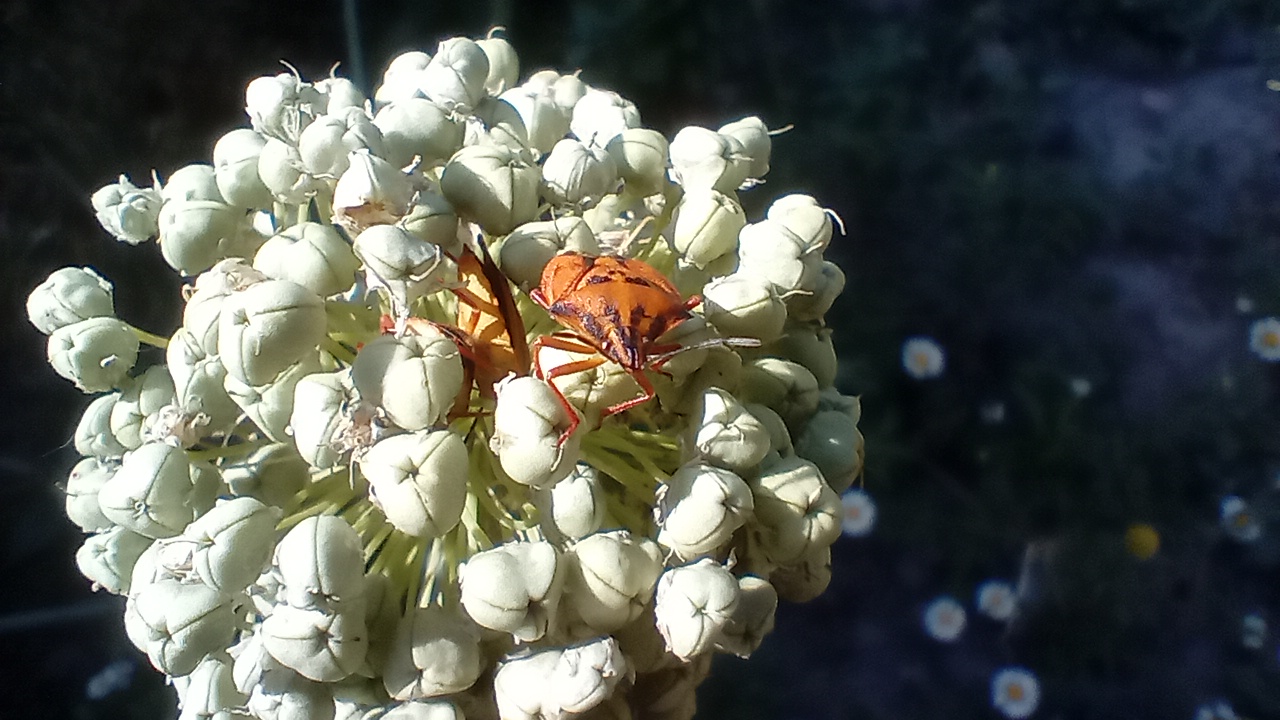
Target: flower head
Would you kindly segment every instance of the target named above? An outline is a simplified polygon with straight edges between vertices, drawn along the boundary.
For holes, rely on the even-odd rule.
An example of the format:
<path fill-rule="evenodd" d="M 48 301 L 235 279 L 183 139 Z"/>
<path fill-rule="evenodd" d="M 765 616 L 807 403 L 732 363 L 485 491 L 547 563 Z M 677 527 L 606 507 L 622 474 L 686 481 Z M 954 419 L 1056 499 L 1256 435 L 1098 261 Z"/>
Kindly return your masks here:
<path fill-rule="evenodd" d="M 1220 524 L 1227 535 L 1237 542 L 1246 543 L 1251 543 L 1259 539 L 1262 534 L 1262 525 L 1251 509 L 1248 502 L 1239 496 L 1229 495 L 1223 498 L 1220 503 Z"/>
<path fill-rule="evenodd" d="M 989 580 L 982 583 L 976 591 L 975 604 L 981 613 L 994 620 L 1005 621 L 1011 618 L 1017 607 L 1017 596 L 1012 584 L 1002 580 Z"/>
<path fill-rule="evenodd" d="M 1250 327 L 1250 349 L 1258 357 L 1267 362 L 1280 362 L 1280 318 L 1274 317 L 1265 317 L 1254 321 Z"/>
<path fill-rule="evenodd" d="M 923 614 L 923 622 L 926 632 L 935 640 L 948 643 L 953 642 L 961 636 L 967 625 L 967 614 L 963 606 L 954 597 L 944 595 L 936 598 L 927 605 Z"/>
<path fill-rule="evenodd" d="M 1027 669 L 1019 667 L 1007 667 L 999 670 L 992 676 L 991 683 L 992 705 L 1006 717 L 1017 720 L 1031 716 L 1038 708 L 1040 700 L 1040 687 L 1038 679 L 1034 673 Z"/>
<path fill-rule="evenodd" d="M 941 345 L 931 338 L 923 336 L 907 338 L 902 347 L 902 365 L 907 374 L 912 378 L 918 380 L 932 379 L 941 376 L 945 369 L 945 354 Z"/>
<path fill-rule="evenodd" d="M 874 527 L 877 515 L 877 507 L 871 496 L 862 489 L 850 489 L 841 496 L 843 511 L 841 526 L 843 534 L 850 537 L 860 537 L 870 534 Z"/>

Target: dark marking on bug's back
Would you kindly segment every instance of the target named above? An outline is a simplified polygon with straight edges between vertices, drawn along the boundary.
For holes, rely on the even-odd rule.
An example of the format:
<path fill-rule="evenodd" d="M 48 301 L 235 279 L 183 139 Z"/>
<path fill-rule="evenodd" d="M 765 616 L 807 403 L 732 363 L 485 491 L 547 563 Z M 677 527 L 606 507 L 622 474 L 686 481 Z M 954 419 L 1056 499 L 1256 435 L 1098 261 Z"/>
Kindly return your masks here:
<path fill-rule="evenodd" d="M 586 278 L 585 283 L 587 285 L 592 285 L 610 282 L 613 278 L 603 275 L 593 275 Z"/>

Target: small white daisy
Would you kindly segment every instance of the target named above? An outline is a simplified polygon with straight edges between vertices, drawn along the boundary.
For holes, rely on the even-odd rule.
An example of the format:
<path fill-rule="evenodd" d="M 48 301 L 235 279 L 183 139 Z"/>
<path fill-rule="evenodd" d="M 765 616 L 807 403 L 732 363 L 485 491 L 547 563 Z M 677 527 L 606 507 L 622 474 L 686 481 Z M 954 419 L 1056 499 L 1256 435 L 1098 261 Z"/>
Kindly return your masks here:
<path fill-rule="evenodd" d="M 1243 295 L 1241 295 L 1236 298 L 1235 305 L 1237 312 L 1243 315 L 1254 313 L 1255 305 L 1252 299 Z"/>
<path fill-rule="evenodd" d="M 1218 700 L 1213 702 L 1203 704 L 1198 708 L 1195 716 L 1195 720 L 1239 720 L 1232 706 L 1224 700 Z"/>
<path fill-rule="evenodd" d="M 1268 628 L 1266 620 L 1260 613 L 1254 612 L 1243 616 L 1241 623 L 1241 643 L 1244 647 L 1255 650 L 1261 649 L 1265 644 Z"/>
<path fill-rule="evenodd" d="M 1003 621 L 1008 620 L 1012 615 L 1016 607 L 1016 594 L 1011 584 L 1002 580 L 989 580 L 982 583 L 977 589 L 975 602 L 979 612 L 994 620 Z"/>
<path fill-rule="evenodd" d="M 874 526 L 877 515 L 877 508 L 874 501 L 869 494 L 862 490 L 857 488 L 846 491 L 841 498 L 843 507 L 842 528 L 843 534 L 852 537 L 861 537 L 870 534 Z"/>
<path fill-rule="evenodd" d="M 1272 316 L 1255 320 L 1250 327 L 1250 350 L 1261 359 L 1268 362 L 1280 362 L 1280 319 Z"/>
<path fill-rule="evenodd" d="M 942 347 L 932 338 L 921 336 L 907 338 L 903 345 L 901 361 L 904 369 L 908 375 L 914 379 L 921 380 L 936 378 L 942 375 L 945 368 L 945 355 Z"/>
<path fill-rule="evenodd" d="M 1258 540 L 1262 533 L 1262 527 L 1244 499 L 1234 495 L 1228 495 L 1223 498 L 1220 504 L 1220 522 L 1223 529 L 1231 538 L 1239 542 L 1250 543 Z"/>
<path fill-rule="evenodd" d="M 967 624 L 967 616 L 964 607 L 951 596 L 942 595 L 932 600 L 926 608 L 923 614 L 923 622 L 926 632 L 937 641 L 944 642 L 952 642 L 958 639 L 963 632 Z"/>
<path fill-rule="evenodd" d="M 1018 720 L 1029 717 L 1037 710 L 1040 700 L 1040 689 L 1039 682 L 1035 674 L 1029 670 L 1019 667 L 1007 667 L 999 670 L 992 676 L 991 685 L 992 705 L 1006 717 Z"/>

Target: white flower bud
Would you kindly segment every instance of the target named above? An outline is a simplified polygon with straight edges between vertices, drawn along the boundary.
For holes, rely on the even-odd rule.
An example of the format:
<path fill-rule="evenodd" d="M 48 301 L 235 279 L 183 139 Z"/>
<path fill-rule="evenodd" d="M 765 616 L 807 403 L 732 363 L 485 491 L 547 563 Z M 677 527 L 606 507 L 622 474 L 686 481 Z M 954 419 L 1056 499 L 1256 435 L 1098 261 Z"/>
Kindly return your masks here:
<path fill-rule="evenodd" d="M 548 198 L 554 203 L 578 206 L 593 203 L 614 190 L 618 182 L 617 170 L 613 158 L 601 148 L 587 145 L 576 139 L 565 138 L 556 143 L 542 163 L 543 184 Z"/>
<path fill-rule="evenodd" d="M 151 543 L 151 539 L 121 527 L 112 527 L 104 532 L 88 537 L 76 553 L 75 559 L 80 572 L 94 584 L 94 589 L 104 589 L 113 594 L 124 594 L 129 592 L 129 582 L 134 567 L 139 557 Z"/>
<path fill-rule="evenodd" d="M 563 604 L 570 615 L 579 621 L 588 636 L 615 632 L 640 616 L 653 595 L 655 583 L 663 570 L 662 552 L 655 541 L 620 530 L 592 534 L 572 544 L 565 556 L 566 578 Z"/>
<path fill-rule="evenodd" d="M 388 104 L 412 98 L 421 98 L 420 85 L 422 71 L 430 61 L 430 55 L 421 51 L 409 51 L 399 55 L 392 60 L 384 71 L 382 81 L 375 92 L 375 104 L 379 107 Z"/>
<path fill-rule="evenodd" d="M 201 584 L 183 584 L 170 580 L 163 580 L 144 587 L 127 601 L 125 615 L 125 629 L 132 643 L 147 654 L 154 667 L 171 676 L 189 675 L 206 655 L 227 648 L 233 640 L 236 627 L 234 604 L 231 597 Z"/>
<path fill-rule="evenodd" d="M 569 132 L 569 118 L 557 105 L 551 93 L 526 84 L 503 92 L 500 99 L 513 107 L 520 117 L 526 130 L 529 146 L 536 150 L 538 154 L 548 153 L 556 143 Z"/>
<path fill-rule="evenodd" d="M 91 196 L 91 204 L 100 225 L 119 241 L 137 245 L 156 237 L 159 233 L 158 221 L 162 200 L 158 189 L 135 187 L 126 176 L 121 175 L 117 183 L 102 187 Z"/>
<path fill-rule="evenodd" d="M 371 226 L 394 222 L 408 212 L 413 195 L 413 188 L 407 175 L 391 163 L 363 149 L 357 149 L 348 156 L 349 165 L 338 179 L 334 188 L 333 201 L 335 220 L 354 233 L 358 233 Z"/>
<path fill-rule="evenodd" d="M 208 201 L 226 204 L 217 184 L 215 166 L 202 163 L 194 163 L 182 167 L 172 173 L 167 181 L 160 190 L 161 199 L 166 203 L 177 201 Z"/>
<path fill-rule="evenodd" d="M 362 398 L 384 409 L 391 421 L 404 429 L 414 431 L 439 425 L 445 421 L 455 402 L 462 387 L 464 372 L 460 353 L 456 344 L 439 330 L 429 326 L 402 337 L 384 335 L 366 343 L 357 356 L 352 368 L 352 379 Z"/>
<path fill-rule="evenodd" d="M 105 531 L 113 527 L 113 523 L 103 514 L 98 502 L 98 494 L 103 485 L 114 475 L 117 467 L 114 463 L 104 463 L 96 457 L 85 457 L 74 466 L 69 474 L 65 489 L 66 496 L 65 507 L 68 518 L 85 532 L 90 533 Z"/>
<path fill-rule="evenodd" d="M 278 605 L 262 623 L 261 628 L 263 647 L 275 660 L 306 678 L 319 682 L 335 682 L 348 676 L 359 669 L 364 661 L 367 649 L 367 634 L 362 612 L 346 611 L 331 613 L 318 610 Z"/>
<path fill-rule="evenodd" d="M 551 94 L 556 104 L 567 118 L 571 117 L 578 102 L 587 95 L 591 88 L 575 74 L 561 75 L 551 70 L 543 70 L 530 77 L 529 84 L 536 87 L 542 87 Z M 639 122 L 638 116 L 635 120 L 637 127 Z M 627 105 L 632 105 L 624 100 Z"/>
<path fill-rule="evenodd" d="M 807 291 L 815 286 L 817 277 L 822 271 L 821 253 L 809 251 L 804 245 L 802 240 L 778 221 L 767 220 L 749 224 L 742 228 L 738 236 L 739 272 L 759 277 L 771 283 L 780 294 L 801 290 Z"/>
<path fill-rule="evenodd" d="M 463 251 L 463 245 L 459 235 L 459 220 L 452 207 L 443 196 L 433 192 L 421 191 L 416 195 L 408 213 L 397 224 L 411 234 L 427 242 L 441 247 L 448 256 L 459 257 Z"/>
<path fill-rule="evenodd" d="M 341 115 L 349 109 L 355 109 L 363 111 L 367 101 L 366 95 L 353 81 L 347 78 L 331 76 L 315 83 L 313 87 L 326 98 L 324 115 Z"/>
<path fill-rule="evenodd" d="M 831 545 L 840 535 L 843 510 L 840 498 L 824 480 L 817 467 L 805 459 L 793 456 L 779 459 L 764 467 L 760 476 L 750 484 L 754 499 L 756 521 L 763 530 L 764 550 L 770 560 L 780 566 L 796 562 L 817 548 Z"/>
<path fill-rule="evenodd" d="M 818 467 L 826 481 L 838 495 L 850 487 L 862 469 L 863 438 L 853 418 L 847 413 L 835 410 L 820 410 L 811 418 L 797 440 L 795 453 L 812 462 Z"/>
<path fill-rule="evenodd" d="M 789 602 L 800 603 L 811 601 L 823 593 L 830 584 L 832 574 L 830 545 L 813 548 L 797 562 L 774 571 L 769 578 L 780 598 Z"/>
<path fill-rule="evenodd" d="M 543 541 L 529 542 L 510 542 L 471 556 L 460 569 L 461 601 L 468 615 L 480 625 L 496 631 L 510 633 L 519 641 L 534 642 L 547 634 L 558 607 L 563 586 L 563 567 L 555 546 Z"/>
<path fill-rule="evenodd" d="M 697 707 L 696 691 L 709 671 L 711 655 L 702 655 L 685 664 L 665 668 L 638 677 L 631 693 L 637 711 L 642 717 L 665 718 L 673 720 L 693 720 Z"/>
<path fill-rule="evenodd" d="M 772 143 L 768 128 L 758 116 L 750 116 L 720 127 L 717 133 L 737 140 L 741 146 L 740 153 L 748 159 L 747 179 L 762 179 L 769 172 Z"/>
<path fill-rule="evenodd" d="M 165 365 L 154 365 L 129 383 L 113 406 L 110 418 L 110 426 L 112 433 L 121 444 L 131 450 L 139 447 L 157 413 L 165 406 L 174 403 L 176 389 Z"/>
<path fill-rule="evenodd" d="M 496 386 L 497 397 L 494 415 L 494 434 L 490 441 L 490 448 L 498 457 L 503 470 L 516 482 L 536 488 L 549 487 L 571 473 L 580 455 L 580 435 L 576 434 L 561 446 L 559 438 L 570 422 L 565 410 L 547 383 L 530 376 L 506 378 Z"/>
<path fill-rule="evenodd" d="M 262 209 L 270 207 L 272 201 L 271 192 L 263 182 L 258 172 L 260 156 L 267 142 L 266 138 L 253 130 L 244 128 L 229 131 L 215 143 L 212 154 L 217 188 L 227 204 L 234 207 Z"/>
<path fill-rule="evenodd" d="M 751 517 L 753 510 L 752 493 L 746 482 L 733 472 L 699 462 L 684 465 L 669 479 L 658 488 L 654 513 L 659 529 L 656 540 L 684 560 L 711 553 L 729 541 L 733 533 Z"/>
<path fill-rule="evenodd" d="M 304 488 L 309 479 L 309 467 L 289 443 L 276 443 L 256 449 L 246 457 L 224 462 L 220 469 L 223 480 L 234 495 L 254 498 L 268 505 L 276 507 L 286 507 L 297 493 Z"/>
<path fill-rule="evenodd" d="M 159 233 L 162 255 L 167 263 L 182 274 L 190 276 L 203 272 L 227 255 L 226 250 L 235 244 L 240 232 L 239 226 L 243 218 L 243 211 L 218 201 L 198 200 L 171 200 L 164 203 L 159 216 Z"/>
<path fill-rule="evenodd" d="M 383 682 L 388 693 L 397 700 L 419 700 L 460 692 L 472 686 L 480 676 L 486 663 L 480 648 L 480 630 L 471 619 L 453 610 L 447 610 L 437 605 L 410 608 L 407 615 L 401 619 L 395 634 L 395 643 L 383 674 Z"/>
<path fill-rule="evenodd" d="M 489 36 L 475 42 L 484 53 L 488 61 L 488 71 L 484 85 L 486 91 L 492 95 L 498 95 L 515 86 L 519 76 L 519 65 L 518 56 L 511 44 L 505 38 L 494 35 L 491 30 Z"/>
<path fill-rule="evenodd" d="M 839 295 L 843 292 L 846 282 L 846 278 L 842 270 L 832 262 L 824 260 L 818 269 L 817 273 L 812 275 L 807 285 L 802 288 L 803 292 L 788 297 L 786 303 L 789 316 L 797 320 L 806 321 L 818 321 L 831 309 Z"/>
<path fill-rule="evenodd" d="M 784 334 L 761 349 L 759 353 L 774 356 L 779 356 L 801 364 L 813 374 L 820 388 L 829 388 L 834 384 L 837 372 L 838 360 L 831 338 L 832 334 L 831 329 L 818 324 L 804 323 L 791 323 L 786 328 Z"/>
<path fill-rule="evenodd" d="M 287 368 L 265 385 L 251 386 L 230 375 L 225 376 L 224 386 L 227 393 L 236 404 L 269 440 L 283 443 L 289 439 L 287 429 L 292 413 L 295 386 L 301 378 L 319 371 L 320 367 L 317 355 L 313 353 Z"/>
<path fill-rule="evenodd" d="M 607 507 L 604 492 L 597 469 L 585 463 L 579 462 L 568 476 L 556 483 L 549 489 L 539 490 L 533 497 L 539 510 L 540 526 L 552 541 L 576 540 L 599 530 L 604 523 Z"/>
<path fill-rule="evenodd" d="M 311 374 L 300 379 L 294 389 L 293 411 L 289 423 L 290 431 L 298 451 L 306 462 L 313 467 L 321 469 L 332 467 L 340 461 L 342 454 L 333 444 L 337 434 L 343 425 L 347 406 L 356 402 L 349 369 L 337 372 Z"/>
<path fill-rule="evenodd" d="M 703 311 L 706 318 L 723 335 L 737 337 L 753 337 L 769 343 L 781 334 L 787 315 L 787 307 L 770 282 L 756 276 L 734 273 L 711 279 L 703 289 Z"/>
<path fill-rule="evenodd" d="M 769 434 L 770 456 L 776 455 L 782 457 L 794 454 L 793 444 L 787 425 L 778 413 L 767 406 L 756 403 L 747 403 L 743 407 L 759 421 Z"/>
<path fill-rule="evenodd" d="M 489 58 L 482 47 L 470 39 L 459 37 L 443 40 L 420 75 L 420 89 L 426 97 L 451 112 L 466 114 L 472 111 L 486 94 L 485 86 L 490 72 Z"/>
<path fill-rule="evenodd" d="M 93 317 L 114 317 L 113 285 L 89 268 L 65 267 L 54 271 L 44 282 L 33 290 L 28 297 L 26 307 L 29 320 L 41 333 L 48 335 L 60 328 Z"/>
<path fill-rule="evenodd" d="M 345 520 L 334 516 L 318 516 L 302 520 L 277 543 L 272 563 L 279 570 L 284 586 L 284 601 L 291 607 L 320 610 L 326 614 L 360 606 L 364 591 L 364 560 L 359 535 Z"/>
<path fill-rule="evenodd" d="M 787 360 L 766 357 L 753 360 L 744 366 L 738 397 L 745 403 L 757 403 L 767 406 L 777 412 L 792 430 L 798 429 L 817 409 L 819 389 L 817 380 L 809 370 L 800 364 Z"/>
<path fill-rule="evenodd" d="M 190 522 L 212 506 L 217 487 L 217 473 L 208 468 L 193 466 L 182 450 L 162 443 L 152 442 L 126 454 L 119 469 L 99 491 L 99 504 L 104 515 L 113 522 L 153 539 L 178 535 Z"/>
<path fill-rule="evenodd" d="M 708 462 L 739 473 L 746 471 L 763 459 L 770 447 L 768 430 L 730 394 L 718 388 L 708 388 L 703 394 L 700 410 L 694 414 L 691 425 L 692 445 Z"/>
<path fill-rule="evenodd" d="M 448 162 L 441 177 L 441 191 L 461 216 L 478 223 L 487 232 L 494 235 L 505 235 L 520 224 L 533 220 L 537 213 L 541 174 L 537 166 L 527 162 L 518 154 L 505 146 L 493 145 L 474 145 L 461 148 Z"/>
<path fill-rule="evenodd" d="M 445 162 L 463 146 L 464 126 L 450 117 L 449 113 L 434 102 L 419 97 L 398 99 L 379 110 L 373 121 L 383 135 L 383 151 L 388 162 L 397 167 L 407 167 L 416 156 L 421 158 L 422 165 L 429 168 Z"/>
<path fill-rule="evenodd" d="M 324 298 L 345 291 L 351 287 L 360 264 L 350 245 L 332 225 L 304 222 L 290 227 L 269 239 L 258 251 L 253 260 L 253 266 L 272 279 L 289 280 L 305 287 Z"/>
<path fill-rule="evenodd" d="M 225 717 L 228 712 L 244 705 L 248 697 L 236 689 L 232 672 L 233 660 L 224 651 L 207 656 L 185 680 L 187 684 L 186 690 L 182 693 L 178 720 L 204 720 L 217 717 Z"/>
<path fill-rule="evenodd" d="M 537 720 L 541 718 L 564 718 L 577 717 L 599 706 L 609 698 L 620 681 L 632 673 L 615 639 L 606 636 L 566 647 L 522 652 L 504 658 L 499 664 L 494 679 L 494 692 L 500 717 L 504 720 Z"/>
<path fill-rule="evenodd" d="M 267 137 L 295 144 L 304 128 L 325 109 L 324 97 L 311 85 L 302 81 L 294 74 L 282 73 L 275 76 L 262 76 L 254 79 L 247 85 L 245 95 L 246 111 L 255 130 Z"/>
<path fill-rule="evenodd" d="M 628 128 L 641 127 L 640 113 L 634 104 L 614 92 L 589 87 L 572 106 L 570 129 L 573 134 L 584 143 L 604 149 L 612 139 Z M 556 90 L 560 89 L 558 80 Z"/>
<path fill-rule="evenodd" d="M 381 132 L 360 107 L 353 107 L 334 115 L 323 115 L 306 128 L 300 136 L 298 144 L 299 155 L 304 168 L 308 174 L 319 177 L 336 178 L 342 175 L 350 165 L 349 153 L 362 149 L 380 157 L 384 152 Z"/>
<path fill-rule="evenodd" d="M 377 709 L 360 720 L 464 720 L 463 710 L 453 702 L 442 699 L 438 700 L 402 702 Z"/>
<path fill-rule="evenodd" d="M 192 566 L 197 577 L 207 585 L 226 592 L 235 592 L 245 589 L 261 574 L 270 559 L 276 526 L 283 514 L 279 509 L 268 506 L 251 497 L 239 497 L 219 502 L 205 514 L 186 527 L 180 537 L 161 541 L 164 545 L 189 543 Z"/>
<path fill-rule="evenodd" d="M 99 458 L 119 458 L 128 450 L 115 437 L 110 428 L 110 416 L 114 405 L 122 395 L 117 392 L 95 398 L 85 410 L 77 426 L 74 436 L 74 445 L 77 452 L 83 456 L 91 456 Z"/>
<path fill-rule="evenodd" d="M 445 255 L 440 247 L 424 240 L 395 225 L 374 225 L 360 233 L 354 240 L 354 253 L 364 264 L 370 287 L 385 287 L 394 302 L 405 308 L 417 299 L 441 290 L 458 282 L 457 264 Z"/>
<path fill-rule="evenodd" d="M 311 195 L 321 186 L 323 182 L 307 171 L 300 152 L 295 144 L 272 137 L 268 139 L 258 158 L 258 174 L 264 185 L 271 193 L 276 201 L 288 204 L 299 205 L 307 201 Z"/>
<path fill-rule="evenodd" d="M 669 144 L 665 137 L 655 130 L 637 127 L 625 129 L 607 144 L 606 149 L 615 162 L 618 174 L 626 184 L 628 191 L 641 196 L 647 196 L 661 191 L 666 182 L 666 171 L 669 164 Z"/>
<path fill-rule="evenodd" d="M 739 599 L 740 590 L 736 578 L 723 566 L 707 557 L 694 563 L 669 569 L 659 578 L 656 590 L 654 611 L 657 628 L 671 653 L 682 660 L 687 661 L 710 650 L 734 615 Z"/>
<path fill-rule="evenodd" d="M 549 221 L 536 221 L 523 224 L 513 230 L 502 242 L 496 260 L 503 271 L 517 286 L 526 291 L 539 285 L 543 269 L 553 256 L 565 250 L 590 255 L 599 255 L 600 247 L 595 236 L 584 220 L 577 216 L 566 216 Z"/>
<path fill-rule="evenodd" d="M 166 350 L 167 367 L 174 383 L 174 397 L 179 408 L 190 417 L 194 418 L 202 414 L 213 428 L 224 428 L 234 422 L 240 414 L 240 408 L 231 400 L 224 387 L 226 371 L 217 355 L 211 355 L 192 332 L 184 328 L 179 328 L 170 340 Z M 214 335 L 214 346 L 216 351 L 216 330 Z M 216 317 L 211 327 L 216 329 Z"/>
<path fill-rule="evenodd" d="M 128 372 L 137 360 L 139 340 L 130 327 L 122 321 L 111 317 L 95 317 L 59 328 L 50 335 L 47 348 L 48 361 L 58 375 L 73 382 L 83 392 L 100 392 L 119 387 L 126 382 Z"/>
<path fill-rule="evenodd" d="M 777 199 L 771 204 L 766 214 L 767 219 L 778 223 L 796 237 L 805 253 L 820 253 L 829 245 L 833 232 L 833 212 L 820 206 L 816 199 L 811 196 L 802 194 L 791 194 Z"/>
<path fill-rule="evenodd" d="M 391 436 L 378 441 L 359 459 L 360 470 L 369 482 L 370 499 L 379 507 L 398 530 L 413 537 L 440 537 L 452 530 L 460 520 L 467 495 L 468 456 L 466 446 L 459 437 L 446 429 Z"/>
<path fill-rule="evenodd" d="M 298 284 L 283 280 L 268 280 L 231 294 L 224 301 L 221 309 L 218 334 L 218 354 L 229 375 L 248 385 L 266 385 L 280 373 L 315 349 L 324 336 L 327 322 L 323 301 L 312 291 Z"/>
<path fill-rule="evenodd" d="M 722 631 L 715 644 L 715 649 L 746 659 L 759 647 L 765 636 L 773 630 L 779 594 L 767 580 L 753 576 L 742 576 L 737 579 L 740 591 L 738 604 L 729 622 Z"/>
<path fill-rule="evenodd" d="M 673 177 L 687 191 L 697 189 L 703 190 L 713 188 L 723 193 L 734 193 L 749 176 L 751 168 L 751 158 L 745 154 L 742 144 L 736 138 L 697 126 L 689 126 L 680 130 L 671 141 L 669 150 Z"/>
<path fill-rule="evenodd" d="M 330 685 L 309 680 L 294 671 L 271 660 L 272 669 L 263 673 L 260 681 L 244 687 L 249 693 L 247 708 L 252 716 L 261 720 L 335 720 L 335 705 Z M 237 671 L 241 663 L 238 659 L 236 665 Z"/>
<path fill-rule="evenodd" d="M 194 290 L 183 309 L 183 327 L 195 337 L 207 355 L 217 355 L 218 326 L 223 300 L 232 293 L 269 278 L 240 258 L 230 258 L 221 261 L 197 277 L 194 286 Z"/>
<path fill-rule="evenodd" d="M 678 253 L 685 262 L 704 270 L 712 263 L 734 252 L 740 232 L 746 224 L 745 215 L 740 205 L 733 198 L 714 189 L 696 187 L 687 190 L 676 208 L 667 236 L 673 250 Z"/>

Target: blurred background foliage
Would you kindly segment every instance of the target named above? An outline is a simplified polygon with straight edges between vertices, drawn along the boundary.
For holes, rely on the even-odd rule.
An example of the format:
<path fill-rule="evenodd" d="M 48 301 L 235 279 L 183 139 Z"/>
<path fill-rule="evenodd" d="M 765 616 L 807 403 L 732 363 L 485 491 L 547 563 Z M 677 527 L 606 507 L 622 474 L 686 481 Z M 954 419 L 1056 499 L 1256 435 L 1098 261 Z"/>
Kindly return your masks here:
<path fill-rule="evenodd" d="M 750 114 L 795 129 L 777 138 L 767 184 L 742 196 L 752 220 L 780 193 L 809 192 L 840 214 L 848 233 L 827 252 L 848 274 L 848 287 L 829 318 L 841 360 L 839 388 L 863 396 L 868 491 L 880 507 L 875 534 L 837 544 L 833 587 L 816 602 L 781 609 L 778 629 L 751 662 L 722 659 L 702 692 L 703 718 L 993 718 L 987 681 L 995 668 L 1018 663 L 1038 672 L 1046 695 L 1038 718 L 1191 718 L 1202 703 L 1224 697 L 1245 718 L 1280 718 L 1280 674 L 1273 631 L 1259 650 L 1241 647 L 1241 618 L 1252 612 L 1280 625 L 1280 369 L 1248 353 L 1249 322 L 1280 312 L 1280 95 L 1267 85 L 1280 77 L 1280 7 L 1269 0 L 851 0 L 840 2 L 648 0 L 253 2 L 9 0 L 0 7 L 0 227 L 6 408 L 0 414 L 0 492 L 8 513 L 0 525 L 2 717 L 153 718 L 171 714 L 169 694 L 123 637 L 117 600 L 91 594 L 71 561 L 80 537 L 63 515 L 56 485 L 75 460 L 64 446 L 84 399 L 45 367 L 42 340 L 21 318 L 25 295 L 56 266 L 90 264 L 116 282 L 118 312 L 138 325 L 164 334 L 178 322 L 177 285 L 156 252 L 114 245 L 92 219 L 87 195 L 122 171 L 138 181 L 208 157 L 215 138 L 243 124 L 243 86 L 285 58 L 309 78 L 322 78 L 332 64 L 369 88 L 394 54 L 503 24 L 525 68 L 582 69 L 586 82 L 616 90 L 639 105 L 646 125 L 671 135 L 686 123 L 714 126 Z M 1007 626 L 972 615 L 960 641 L 943 645 L 923 633 L 919 609 L 944 592 L 970 605 L 975 586 L 989 577 L 1018 581 L 1019 612 Z M 933 337 L 947 352 L 943 376 L 920 382 L 902 372 L 900 346 L 912 334 Z M 1226 495 L 1245 497 L 1264 532 L 1252 544 L 1230 540 L 1219 521 L 1219 502 Z M 140 670 L 100 699 L 85 684 L 115 660 Z M 1156 530 L 1160 549 L 1146 560 L 1126 549 L 1125 532 L 1137 523 Z"/>

